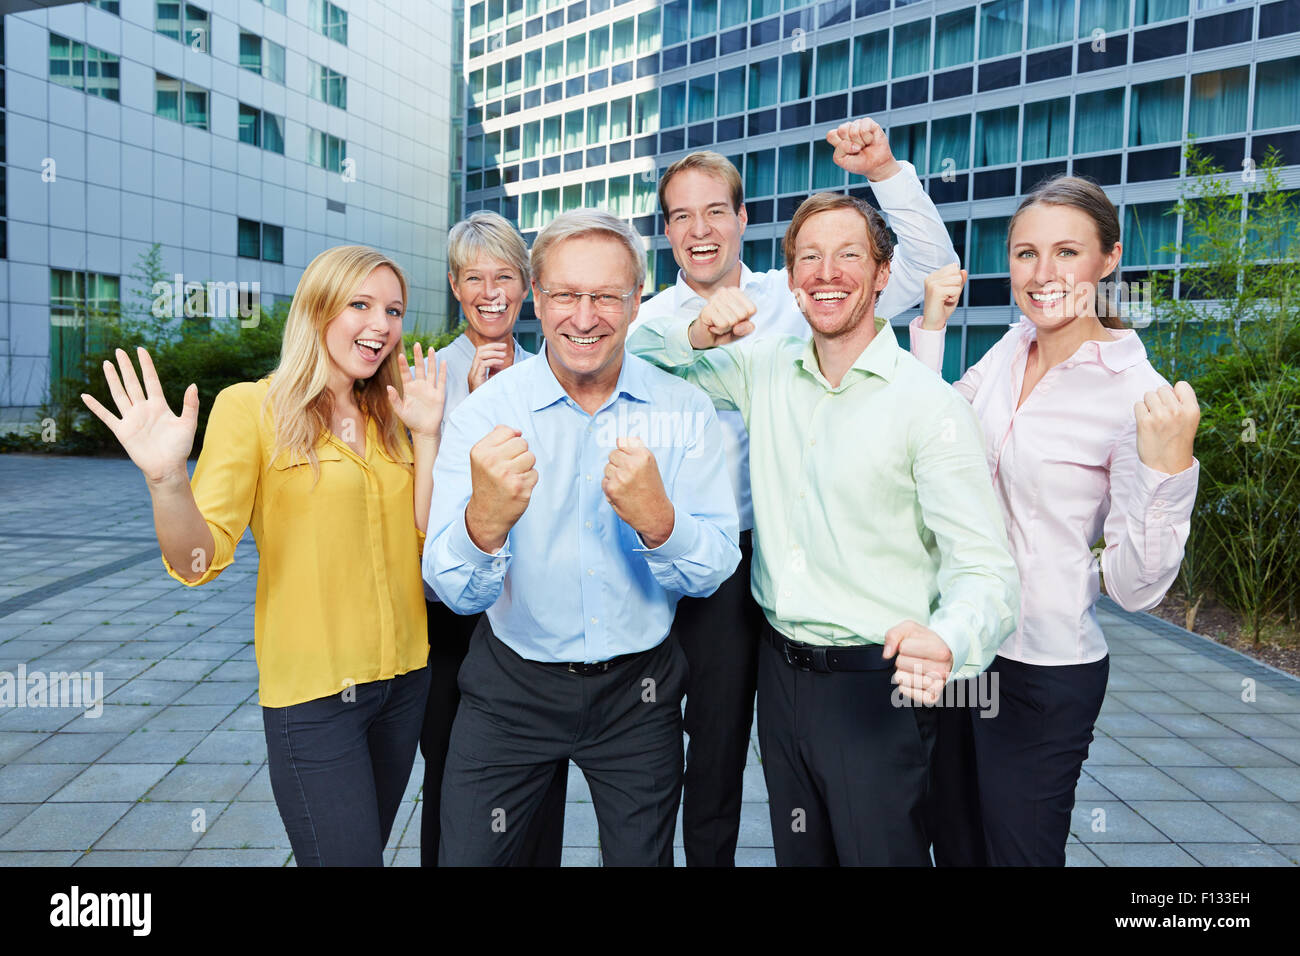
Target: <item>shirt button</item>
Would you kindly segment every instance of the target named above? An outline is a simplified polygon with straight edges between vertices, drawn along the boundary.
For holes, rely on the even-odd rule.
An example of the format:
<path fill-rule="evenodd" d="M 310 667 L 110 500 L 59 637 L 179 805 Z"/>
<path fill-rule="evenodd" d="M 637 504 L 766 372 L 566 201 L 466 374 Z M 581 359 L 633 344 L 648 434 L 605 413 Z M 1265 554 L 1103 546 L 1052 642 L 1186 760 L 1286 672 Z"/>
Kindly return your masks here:
<path fill-rule="evenodd" d="M 584 526 L 588 529 L 592 529 L 592 522 L 590 521 L 586 521 Z"/>
<path fill-rule="evenodd" d="M 594 574 L 594 569 L 589 568 L 588 571 L 589 576 L 595 575 Z"/>
<path fill-rule="evenodd" d="M 811 440 L 810 438 L 810 446 L 815 446 L 816 442 L 816 438 L 812 438 Z"/>
<path fill-rule="evenodd" d="M 587 481 L 591 481 L 593 479 L 592 478 L 591 474 L 588 474 L 585 476 Z"/>
<path fill-rule="evenodd" d="M 595 617 L 590 618 L 592 624 L 594 625 L 598 623 L 598 619 Z"/>
<path fill-rule="evenodd" d="M 782 591 L 782 596 L 786 598 L 791 598 L 791 590 L 787 588 Z"/>
<path fill-rule="evenodd" d="M 504 565 L 504 560 L 498 557 L 492 561 L 492 566 L 494 570 L 500 570 Z"/>
<path fill-rule="evenodd" d="M 1166 502 L 1163 500 L 1158 500 L 1154 501 L 1155 508 L 1162 508 L 1166 506 Z"/>
<path fill-rule="evenodd" d="M 806 497 L 806 492 L 802 490 L 800 490 L 797 496 L 801 499 L 805 499 Z"/>

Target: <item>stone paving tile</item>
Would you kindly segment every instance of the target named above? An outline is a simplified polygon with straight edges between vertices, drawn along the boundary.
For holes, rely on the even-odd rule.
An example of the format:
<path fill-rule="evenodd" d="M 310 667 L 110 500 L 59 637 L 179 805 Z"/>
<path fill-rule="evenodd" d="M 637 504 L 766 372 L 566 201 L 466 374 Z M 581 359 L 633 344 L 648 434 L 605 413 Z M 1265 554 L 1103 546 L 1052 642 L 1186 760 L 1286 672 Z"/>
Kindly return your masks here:
<path fill-rule="evenodd" d="M 137 804 L 114 825 L 95 845 L 94 849 L 117 850 L 188 850 L 193 848 L 203 836 L 219 819 L 226 807 L 225 803 L 205 803 L 148 802 Z"/>
<path fill-rule="evenodd" d="M 33 735 L 40 743 L 15 758 L 13 763 L 69 763 L 87 765 L 93 762 L 128 736 L 124 733 L 57 733 L 46 735 Z"/>
<path fill-rule="evenodd" d="M 1300 802 L 1300 768 L 1248 767 L 1243 767 L 1240 772 L 1245 776 L 1275 794 L 1283 800 L 1293 803 Z"/>
<path fill-rule="evenodd" d="M 1177 737 L 1209 737 L 1240 738 L 1241 734 L 1212 717 L 1202 714 L 1153 714 L 1150 719 Z"/>
<path fill-rule="evenodd" d="M 198 684 L 174 702 L 181 705 L 199 704 L 229 704 L 233 707 L 246 701 L 255 691 L 255 687 L 245 682 L 219 682 L 205 681 Z"/>
<path fill-rule="evenodd" d="M 1277 802 L 1216 802 L 1211 805 L 1265 843 L 1283 843 L 1300 838 L 1300 810 L 1293 806 Z"/>
<path fill-rule="evenodd" d="M 1118 801 L 1090 801 L 1086 803 L 1077 803 L 1072 811 L 1070 831 L 1081 843 L 1121 842 L 1128 843 L 1153 842 L 1168 842 L 1169 838 L 1126 804 Z"/>
<path fill-rule="evenodd" d="M 1296 763 L 1279 753 L 1264 746 L 1258 742 L 1246 739 L 1198 738 L 1189 738 L 1187 742 L 1211 756 L 1224 765 L 1241 768 L 1251 767 L 1296 769 Z"/>
<path fill-rule="evenodd" d="M 141 728 L 130 735 L 123 741 L 100 758 L 100 763 L 133 763 L 174 765 L 193 750 L 207 736 L 202 732 L 149 732 L 147 728 Z"/>
<path fill-rule="evenodd" d="M 142 726 L 158 713 L 158 708 L 137 704 L 116 704 L 106 703 L 98 717 L 84 715 L 69 721 L 60 728 L 64 733 L 91 733 L 130 732 Z"/>
<path fill-rule="evenodd" d="M 167 771 L 167 766 L 156 764 L 115 764 L 97 763 L 88 767 L 49 798 L 49 802 L 73 802 L 134 801 L 140 799 Z M 56 767 L 63 765 L 33 765 Z"/>
<path fill-rule="evenodd" d="M 1211 801 L 1225 800 L 1232 801 L 1276 801 L 1277 795 L 1256 783 L 1240 772 L 1232 768 L 1168 767 L 1163 770 L 1202 800 Z"/>
<path fill-rule="evenodd" d="M 1135 713 L 1119 713 L 1117 714 L 1101 714 L 1096 723 L 1097 728 L 1113 737 L 1172 737 L 1173 733 L 1146 715 Z"/>
<path fill-rule="evenodd" d="M 196 801 L 211 800 L 226 802 L 232 801 L 254 775 L 256 768 L 250 765 L 230 764 L 187 764 L 174 766 L 149 792 L 148 797 L 153 802 L 168 801 L 196 803 Z"/>
<path fill-rule="evenodd" d="M 1200 801 L 1134 801 L 1129 806 L 1170 839 L 1179 842 L 1195 841 L 1228 843 L 1239 842 L 1247 843 L 1258 842 L 1258 838 L 1211 805 Z"/>
<path fill-rule="evenodd" d="M 85 770 L 80 764 L 33 764 L 13 764 L 0 768 L 0 790 L 7 802 L 22 803 L 40 803 L 45 801 Z"/>
<path fill-rule="evenodd" d="M 182 866 L 265 867 L 283 867 L 289 863 L 290 852 L 286 849 L 217 849 L 197 848 L 185 857 Z"/>
<path fill-rule="evenodd" d="M 1264 844 L 1183 843 L 1181 847 L 1205 866 L 1220 867 L 1230 866 L 1251 867 L 1266 866 L 1271 867 L 1296 865 L 1294 861 L 1285 856 L 1275 848 Z"/>
<path fill-rule="evenodd" d="M 236 801 L 259 802 L 273 801 L 274 797 L 270 782 L 269 771 L 268 767 L 263 763 L 236 797 Z"/>
<path fill-rule="evenodd" d="M 81 856 L 80 851 L 0 851 L 0 867 L 53 867 L 66 868 L 74 865 Z"/>
<path fill-rule="evenodd" d="M 173 851 L 101 850 L 97 849 L 82 856 L 76 861 L 75 866 L 79 867 L 172 867 L 179 866 L 187 854 L 183 851 Z"/>
<path fill-rule="evenodd" d="M 24 731 L 16 731 L 10 732 L 0 731 L 0 764 L 11 762 L 43 741 L 44 735 L 36 732 Z"/>
<path fill-rule="evenodd" d="M 1144 763 L 1142 758 L 1112 738 L 1098 735 L 1089 747 L 1088 757 L 1084 765 L 1085 771 L 1095 766 L 1118 765 L 1140 765 Z"/>
<path fill-rule="evenodd" d="M 1096 767 L 1089 772 L 1104 788 L 1116 797 L 1126 802 L 1138 800 L 1194 799 L 1197 795 L 1183 786 L 1179 782 L 1157 767 L 1129 766 Z M 1080 799 L 1076 788 L 1076 800 Z"/>
<path fill-rule="evenodd" d="M 271 803 L 234 802 L 230 805 L 200 839 L 198 846 L 204 848 L 240 849 L 253 848 L 289 848 L 288 837 L 275 805 Z"/>
<path fill-rule="evenodd" d="M 0 836 L 0 851 L 15 850 L 86 850 L 135 804 L 126 802 L 109 803 L 44 803 Z"/>
<path fill-rule="evenodd" d="M 207 731 L 224 721 L 234 710 L 234 705 L 219 704 L 217 705 L 174 705 L 165 708 L 144 726 L 152 733 L 162 731 Z"/>
<path fill-rule="evenodd" d="M 1168 766 L 1217 766 L 1220 762 L 1205 751 L 1184 740 L 1173 738 L 1149 738 L 1123 737 L 1118 739 L 1121 744 L 1151 764 L 1163 767 Z"/>
<path fill-rule="evenodd" d="M 1197 866 L 1202 864 L 1175 843 L 1128 843 L 1110 844 L 1099 842 L 1092 844 L 1089 848 L 1105 866 L 1173 867 L 1178 866 Z"/>
<path fill-rule="evenodd" d="M 12 803 L 1 803 L 0 808 L 0 834 L 1 836 L 37 808 L 38 804 Z"/>
<path fill-rule="evenodd" d="M 267 759 L 266 741 L 263 732 L 224 730 L 211 732 L 186 757 L 187 763 L 211 763 L 226 764 L 251 763 L 255 765 L 262 763 Z"/>
<path fill-rule="evenodd" d="M 1088 846 L 1076 843 L 1066 845 L 1066 867 L 1101 867 L 1105 866 Z"/>

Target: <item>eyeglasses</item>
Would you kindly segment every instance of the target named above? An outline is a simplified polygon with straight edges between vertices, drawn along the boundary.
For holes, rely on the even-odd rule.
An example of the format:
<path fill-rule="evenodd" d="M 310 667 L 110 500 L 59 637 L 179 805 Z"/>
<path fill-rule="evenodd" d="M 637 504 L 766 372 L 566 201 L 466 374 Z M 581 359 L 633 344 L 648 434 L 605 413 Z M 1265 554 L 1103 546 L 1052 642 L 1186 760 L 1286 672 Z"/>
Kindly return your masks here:
<path fill-rule="evenodd" d="M 563 291 L 553 291 L 538 287 L 539 291 L 546 295 L 557 312 L 564 314 L 575 312 L 582 297 L 590 297 L 596 313 L 607 316 L 618 316 L 622 314 L 629 299 L 635 294 L 635 290 L 621 293 L 609 291 L 585 292 Z"/>

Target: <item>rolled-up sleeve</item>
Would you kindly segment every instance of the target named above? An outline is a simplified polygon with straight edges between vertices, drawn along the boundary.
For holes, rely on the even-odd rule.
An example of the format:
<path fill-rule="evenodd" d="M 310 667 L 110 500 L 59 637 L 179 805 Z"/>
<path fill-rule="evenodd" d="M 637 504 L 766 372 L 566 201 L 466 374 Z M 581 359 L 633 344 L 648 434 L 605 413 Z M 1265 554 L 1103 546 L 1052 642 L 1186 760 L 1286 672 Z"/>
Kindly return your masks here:
<path fill-rule="evenodd" d="M 444 422 L 442 442 L 434 469 L 434 482 L 427 538 L 422 557 L 422 576 L 443 602 L 456 613 L 464 615 L 476 613 L 493 605 L 500 594 L 510 562 L 509 539 L 497 554 L 486 554 L 472 542 L 465 524 L 465 510 L 472 491 L 469 456 L 471 447 L 482 435 L 471 437 L 479 418 L 462 414 L 459 410 Z M 492 429 L 486 426 L 483 436 Z"/>
<path fill-rule="evenodd" d="M 872 190 L 897 239 L 888 282 L 874 310 L 877 317 L 888 319 L 914 306 L 922 298 L 924 278 L 941 267 L 959 261 L 941 216 L 922 186 L 912 165 L 902 161 L 900 171 L 888 179 L 871 183 Z"/>
<path fill-rule="evenodd" d="M 1110 466 L 1110 506 L 1104 526 L 1105 548 L 1100 559 L 1107 594 L 1127 611 L 1147 610 L 1159 604 L 1177 576 L 1185 551 L 1199 478 L 1199 461 L 1173 476 L 1150 469 L 1138 457 L 1136 443 L 1136 423 L 1131 424 L 1117 442 Z"/>
<path fill-rule="evenodd" d="M 989 666 L 1002 642 L 1014 631 L 1020 610 L 1020 587 L 1017 569 L 1009 548 L 1003 518 L 993 490 L 984 455 L 982 433 L 971 407 L 951 392 L 948 406 L 929 420 L 917 444 L 914 461 L 914 479 L 925 526 L 934 534 L 941 559 L 937 577 L 939 603 L 928 624 L 951 648 L 954 664 L 950 680 L 974 676 Z"/>
<path fill-rule="evenodd" d="M 739 563 L 738 532 L 739 522 L 734 495 L 726 469 L 722 445 L 722 430 L 716 414 L 701 397 L 698 408 L 688 409 L 687 414 L 705 424 L 687 447 L 667 494 L 674 507 L 674 526 L 669 538 L 655 549 L 638 548 L 655 579 L 664 589 L 693 597 L 704 597 L 713 593 L 735 570 Z"/>
<path fill-rule="evenodd" d="M 249 525 L 257 492 L 262 456 L 259 422 L 262 413 L 255 383 L 239 383 L 222 390 L 215 398 L 205 431 L 203 446 L 190 483 L 195 501 L 212 535 L 214 546 L 213 555 L 204 555 L 196 548 L 191 569 L 204 571 L 198 579 L 187 580 L 162 556 L 163 567 L 171 577 L 188 587 L 195 587 L 213 580 L 233 562 L 236 546 Z"/>

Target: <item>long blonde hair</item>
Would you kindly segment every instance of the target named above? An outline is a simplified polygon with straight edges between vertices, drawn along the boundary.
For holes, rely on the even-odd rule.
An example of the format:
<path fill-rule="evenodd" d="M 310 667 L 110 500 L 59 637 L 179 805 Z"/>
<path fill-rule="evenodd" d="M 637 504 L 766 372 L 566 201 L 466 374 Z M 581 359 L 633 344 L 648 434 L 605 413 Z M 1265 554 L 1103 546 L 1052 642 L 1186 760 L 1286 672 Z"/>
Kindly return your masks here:
<path fill-rule="evenodd" d="M 297 285 L 286 322 L 280 361 L 272 376 L 264 405 L 272 411 L 276 435 L 271 461 L 287 450 L 292 461 L 304 459 L 310 464 L 315 479 L 319 479 L 319 461 L 315 449 L 323 435 L 329 433 L 334 401 L 328 386 L 332 366 L 325 340 L 326 327 L 344 309 L 368 276 L 383 265 L 391 269 L 400 284 L 403 303 L 408 299 L 408 286 L 403 272 L 395 262 L 372 247 L 347 245 L 329 248 L 312 259 Z M 353 394 L 362 413 L 375 421 L 380 441 L 391 456 L 400 460 L 400 451 L 407 443 L 403 424 L 392 408 L 385 391 L 390 384 L 402 394 L 399 354 L 403 346 L 400 341 L 371 378 L 353 383 Z"/>

